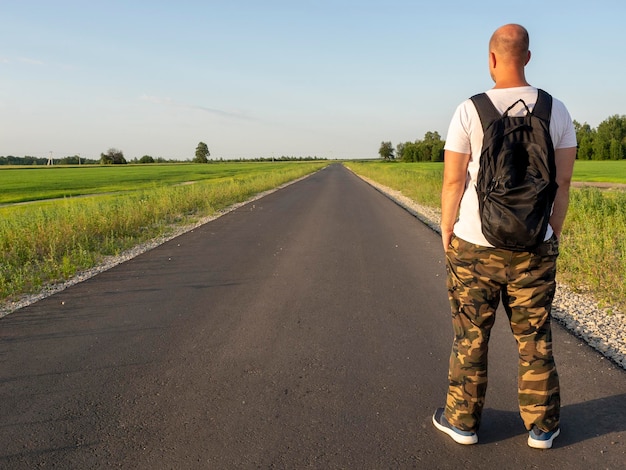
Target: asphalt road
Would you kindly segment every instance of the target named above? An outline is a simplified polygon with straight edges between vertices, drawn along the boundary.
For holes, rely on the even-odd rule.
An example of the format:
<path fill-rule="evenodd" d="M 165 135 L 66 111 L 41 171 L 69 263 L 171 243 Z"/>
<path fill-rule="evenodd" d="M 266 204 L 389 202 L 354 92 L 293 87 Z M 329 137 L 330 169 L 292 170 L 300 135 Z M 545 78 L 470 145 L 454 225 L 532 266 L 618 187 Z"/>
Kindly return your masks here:
<path fill-rule="evenodd" d="M 338 164 L 247 205 L 91 279 L 0 319 L 0 467 L 10 469 L 65 468 L 194 469 L 274 468 L 363 469 L 626 468 L 626 373 L 559 328 L 555 332 L 555 347 L 563 391 L 562 432 L 551 451 L 528 449 L 516 402 L 516 349 L 503 314 L 497 322 L 491 341 L 490 386 L 478 446 L 459 446 L 431 426 L 432 411 L 443 404 L 451 333 L 440 236 Z"/>

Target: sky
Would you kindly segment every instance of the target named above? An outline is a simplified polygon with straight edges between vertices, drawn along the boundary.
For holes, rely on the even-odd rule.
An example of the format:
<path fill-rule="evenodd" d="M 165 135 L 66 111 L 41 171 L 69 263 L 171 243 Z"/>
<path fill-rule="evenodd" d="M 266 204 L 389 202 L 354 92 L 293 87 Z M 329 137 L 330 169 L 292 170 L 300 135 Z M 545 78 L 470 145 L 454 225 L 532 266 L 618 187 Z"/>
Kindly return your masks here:
<path fill-rule="evenodd" d="M 315 156 L 332 159 L 376 158 L 382 141 L 398 143 L 422 139 L 427 131 L 436 131 L 445 139 L 448 123 L 457 105 L 468 97 L 493 86 L 488 71 L 488 40 L 495 29 L 506 23 L 520 23 L 529 30 L 532 58 L 526 69 L 527 80 L 565 102 L 573 119 L 594 127 L 613 114 L 626 115 L 626 3 L 621 0 L 529 0 L 525 2 L 483 1 L 260 0 L 152 1 L 125 0 L 53 1 L 0 1 L 0 156 L 63 157 L 73 155 L 95 159 L 112 147 L 123 151 L 127 160 L 147 155 L 179 160 L 192 159 L 198 142 L 206 142 L 212 159 Z"/>

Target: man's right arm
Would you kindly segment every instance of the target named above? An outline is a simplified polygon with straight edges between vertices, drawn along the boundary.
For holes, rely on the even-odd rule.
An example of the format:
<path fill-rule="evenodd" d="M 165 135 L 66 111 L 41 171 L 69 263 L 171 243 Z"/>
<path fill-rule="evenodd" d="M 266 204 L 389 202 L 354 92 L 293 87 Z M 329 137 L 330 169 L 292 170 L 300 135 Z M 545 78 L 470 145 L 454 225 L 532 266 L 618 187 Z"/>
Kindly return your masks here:
<path fill-rule="evenodd" d="M 569 203 L 569 190 L 573 173 L 574 164 L 576 157 L 576 147 L 555 149 L 556 175 L 556 180 L 558 187 L 554 203 L 552 214 L 550 218 L 550 223 L 557 238 L 560 238 L 561 233 L 563 226 Z"/>

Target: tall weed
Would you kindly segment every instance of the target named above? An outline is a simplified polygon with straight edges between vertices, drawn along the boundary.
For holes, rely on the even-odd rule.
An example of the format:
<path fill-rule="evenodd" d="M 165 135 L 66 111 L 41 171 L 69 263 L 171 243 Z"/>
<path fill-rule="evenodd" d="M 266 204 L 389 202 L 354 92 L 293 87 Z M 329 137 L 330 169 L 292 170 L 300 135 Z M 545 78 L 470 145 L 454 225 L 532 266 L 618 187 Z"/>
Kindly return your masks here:
<path fill-rule="evenodd" d="M 569 209 L 563 233 L 561 254 L 559 258 L 561 279 L 571 287 L 578 290 L 594 294 L 600 301 L 617 306 L 622 310 L 626 307 L 626 191 L 602 191 L 596 188 L 585 187 L 571 191 Z"/>

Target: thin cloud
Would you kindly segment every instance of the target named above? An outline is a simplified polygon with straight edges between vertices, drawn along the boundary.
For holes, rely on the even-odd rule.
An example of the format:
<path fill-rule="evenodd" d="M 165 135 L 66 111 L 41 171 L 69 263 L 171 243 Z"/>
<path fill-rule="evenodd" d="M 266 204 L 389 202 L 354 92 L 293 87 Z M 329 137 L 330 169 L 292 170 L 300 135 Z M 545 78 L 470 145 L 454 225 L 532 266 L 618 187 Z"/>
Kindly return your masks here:
<path fill-rule="evenodd" d="M 19 58 L 18 60 L 19 62 L 31 65 L 34 65 L 41 66 L 45 63 L 39 60 L 27 58 Z"/>
<path fill-rule="evenodd" d="M 254 120 L 254 119 L 241 113 L 225 111 L 206 107 L 197 105 L 187 105 L 186 107 L 206 112 L 211 114 L 218 115 L 224 117 L 240 119 L 247 120 Z"/>
<path fill-rule="evenodd" d="M 208 107 L 199 105 L 193 105 L 176 102 L 170 98 L 166 98 L 144 94 L 140 96 L 140 100 L 160 105 L 172 106 L 196 110 L 208 113 L 217 116 L 245 120 L 256 120 L 251 117 L 239 112 L 227 111 Z"/>
<path fill-rule="evenodd" d="M 156 104 L 169 105 L 175 105 L 171 99 L 172 98 L 163 98 L 144 94 L 140 96 L 140 100 Z"/>

